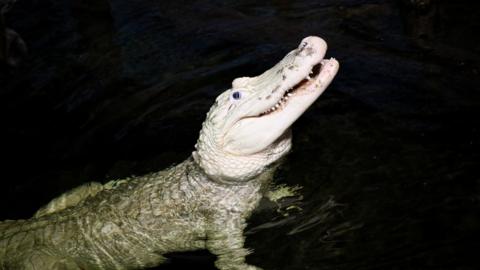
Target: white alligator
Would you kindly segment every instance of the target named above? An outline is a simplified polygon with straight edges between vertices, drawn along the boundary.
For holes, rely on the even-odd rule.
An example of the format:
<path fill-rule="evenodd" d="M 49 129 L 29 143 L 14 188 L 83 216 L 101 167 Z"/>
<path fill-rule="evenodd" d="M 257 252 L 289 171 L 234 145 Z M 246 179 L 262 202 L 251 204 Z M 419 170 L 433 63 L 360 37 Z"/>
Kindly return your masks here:
<path fill-rule="evenodd" d="M 192 156 L 182 163 L 159 172 L 139 177 L 110 182 L 104 185 L 97 183 L 86 184 L 66 193 L 39 210 L 34 217 L 27 220 L 9 220 L 0 223 L 0 269 L 36 270 L 125 269 L 139 269 L 155 266 L 167 260 L 163 255 L 170 252 L 206 249 L 217 256 L 216 267 L 223 270 L 260 269 L 245 262 L 245 256 L 250 252 L 244 247 L 246 220 L 267 191 L 278 160 L 289 152 L 291 145 L 290 127 L 324 91 L 337 73 L 340 64 L 334 59 L 323 59 L 328 45 L 321 38 L 312 36 L 303 39 L 298 47 L 289 53 L 276 65 L 259 76 L 238 78 L 233 81 L 232 86 L 218 97 L 208 113 Z"/>

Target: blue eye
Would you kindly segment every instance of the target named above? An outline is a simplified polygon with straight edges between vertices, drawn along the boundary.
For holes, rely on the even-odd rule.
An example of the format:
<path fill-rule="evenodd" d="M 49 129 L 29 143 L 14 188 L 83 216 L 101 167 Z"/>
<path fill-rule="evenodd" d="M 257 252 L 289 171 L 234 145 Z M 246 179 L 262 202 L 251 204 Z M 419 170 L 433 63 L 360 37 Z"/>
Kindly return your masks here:
<path fill-rule="evenodd" d="M 237 100 L 241 98 L 241 93 L 237 91 L 232 94 L 233 99 Z"/>

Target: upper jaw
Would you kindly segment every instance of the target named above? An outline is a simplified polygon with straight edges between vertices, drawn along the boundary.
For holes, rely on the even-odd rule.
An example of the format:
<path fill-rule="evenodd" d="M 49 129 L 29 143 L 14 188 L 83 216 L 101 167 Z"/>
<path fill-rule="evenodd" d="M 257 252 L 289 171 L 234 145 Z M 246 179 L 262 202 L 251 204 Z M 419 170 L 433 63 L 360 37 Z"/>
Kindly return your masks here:
<path fill-rule="evenodd" d="M 305 79 L 307 79 L 316 65 L 321 64 L 327 49 L 327 43 L 322 39 L 315 36 L 311 36 L 303 39 L 297 48 L 288 53 L 282 60 L 270 69 L 258 76 L 250 78 L 240 78 L 233 81 L 232 86 L 233 89 L 251 89 L 253 95 L 248 101 L 246 105 L 250 107 L 244 111 L 244 117 L 258 116 L 266 112 L 273 107 L 285 96 L 287 92 L 293 88 Z"/>

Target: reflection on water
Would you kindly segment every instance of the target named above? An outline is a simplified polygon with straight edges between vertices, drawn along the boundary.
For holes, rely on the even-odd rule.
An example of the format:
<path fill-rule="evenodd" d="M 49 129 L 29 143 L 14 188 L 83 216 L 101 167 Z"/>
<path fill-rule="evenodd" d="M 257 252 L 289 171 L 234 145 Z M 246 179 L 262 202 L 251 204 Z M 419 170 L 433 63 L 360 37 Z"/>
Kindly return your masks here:
<path fill-rule="evenodd" d="M 186 158 L 191 152 L 205 114 L 216 96 L 229 86 L 234 77 L 259 74 L 276 62 L 305 36 L 314 34 L 324 37 L 330 45 L 328 56 L 338 57 L 342 67 L 332 86 L 294 126 L 294 149 L 276 176 L 277 182 L 303 186 L 303 200 L 294 202 L 304 210 L 292 209 L 278 213 L 275 206 L 265 202 L 251 219 L 248 231 L 247 246 L 256 250 L 247 260 L 267 269 L 478 269 L 476 254 L 480 246 L 480 184 L 477 171 L 479 160 L 479 75 L 479 22 L 473 11 L 479 7 L 467 1 L 376 1 L 212 1 L 200 3 L 187 2 L 82 0 L 44 1 L 20 0 L 6 16 L 7 23 L 21 35 L 30 48 L 28 58 L 17 69 L 2 67 L 0 75 L 0 111 L 2 126 L 3 180 L 0 219 L 27 217 L 57 194 L 87 181 L 112 179 L 157 170 Z M 213 269 L 213 257 L 206 252 L 189 254 L 171 254 L 172 264 L 157 269 L 177 269 L 186 265 Z"/>

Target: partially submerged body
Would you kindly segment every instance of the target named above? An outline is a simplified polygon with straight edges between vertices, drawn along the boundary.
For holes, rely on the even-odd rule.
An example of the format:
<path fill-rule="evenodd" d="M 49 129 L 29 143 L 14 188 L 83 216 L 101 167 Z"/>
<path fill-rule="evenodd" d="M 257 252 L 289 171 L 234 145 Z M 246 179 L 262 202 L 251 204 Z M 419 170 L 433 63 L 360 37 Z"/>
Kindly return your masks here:
<path fill-rule="evenodd" d="M 335 59 L 323 60 L 327 44 L 319 37 L 309 37 L 304 39 L 298 48 L 291 52 L 279 63 L 259 76 L 250 78 L 245 77 L 234 80 L 231 88 L 219 96 L 208 114 L 192 156 L 182 163 L 160 172 L 123 181 L 111 182 L 105 185 L 95 184 L 80 187 L 60 197 L 38 211 L 32 219 L 0 222 L 0 269 L 140 269 L 157 265 L 166 259 L 161 255 L 169 252 L 207 249 L 218 257 L 215 264 L 219 269 L 258 269 L 245 263 L 245 257 L 249 252 L 243 247 L 245 238 L 243 234 L 247 219 L 266 193 L 276 164 L 291 149 L 291 134 L 289 127 L 316 99 L 327 87 L 338 70 L 338 63 Z"/>
<path fill-rule="evenodd" d="M 211 181 L 197 167 L 194 161 L 190 159 L 167 170 L 122 182 L 115 186 L 106 188 L 87 198 L 81 204 L 25 221 L 10 221 L 0 224 L 4 241 L 0 241 L 0 250 L 4 265 L 9 265 L 4 269 L 63 269 L 62 266 L 68 269 L 137 269 L 156 266 L 165 260 L 162 254 L 169 252 L 195 250 L 208 248 L 218 254 L 234 247 L 226 245 L 225 238 L 233 238 L 236 230 L 240 230 L 238 222 L 245 218 L 245 213 L 251 212 L 260 198 L 261 183 L 256 181 L 240 186 L 228 186 Z M 242 241 L 237 244 L 239 249 L 233 252 L 244 254 Z M 228 245 L 234 244 L 233 239 L 228 241 Z M 224 230 L 231 225 L 232 231 Z"/>

